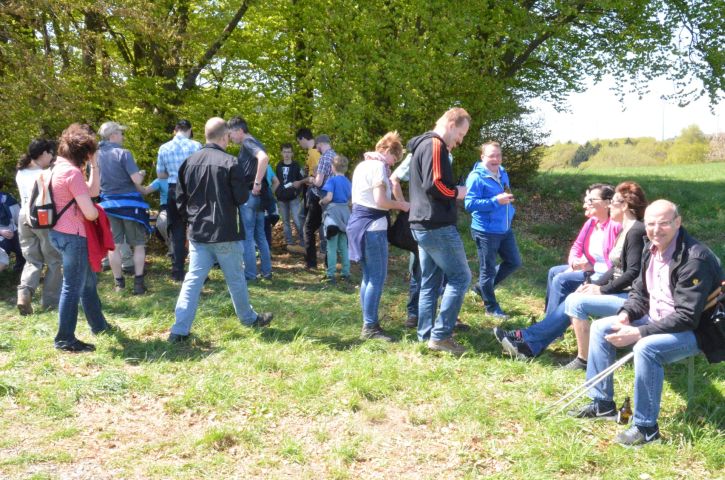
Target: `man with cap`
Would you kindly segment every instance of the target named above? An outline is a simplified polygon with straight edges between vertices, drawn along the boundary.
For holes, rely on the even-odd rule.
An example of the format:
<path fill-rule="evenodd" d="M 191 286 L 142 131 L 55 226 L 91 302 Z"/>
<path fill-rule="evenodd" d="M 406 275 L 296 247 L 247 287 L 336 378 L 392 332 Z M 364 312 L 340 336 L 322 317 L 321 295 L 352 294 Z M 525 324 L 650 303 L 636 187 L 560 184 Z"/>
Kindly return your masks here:
<path fill-rule="evenodd" d="M 176 187 L 178 179 L 178 170 L 183 161 L 201 148 L 201 144 L 191 139 L 193 135 L 191 123 L 184 119 L 178 121 L 175 127 L 173 139 L 159 147 L 157 159 L 157 178 L 168 180 L 167 223 L 167 228 L 172 256 L 172 267 L 171 276 L 173 280 L 180 282 L 184 280 L 184 264 L 186 256 L 185 246 L 186 240 L 186 225 L 179 213 L 176 200 Z"/>
<path fill-rule="evenodd" d="M 319 203 L 322 196 L 321 188 L 332 175 L 332 160 L 336 156 L 336 152 L 332 149 L 329 135 L 322 134 L 316 137 L 315 142 L 317 150 L 321 153 L 315 174 L 312 176 L 308 177 L 307 181 L 310 186 L 307 193 L 306 203 L 307 207 L 307 213 L 304 226 L 304 236 L 306 252 L 305 255 L 306 267 L 309 269 L 317 269 L 317 263 L 316 244 L 314 236 L 316 231 L 319 230 L 322 223 L 322 208 Z M 324 236 L 321 232 L 320 236 L 322 245 Z"/>
<path fill-rule="evenodd" d="M 115 290 L 119 292 L 125 290 L 125 280 L 123 276 L 120 248 L 124 244 L 133 248 L 134 282 L 133 294 L 142 294 L 146 292 L 144 281 L 144 269 L 146 236 L 150 228 L 148 221 L 148 205 L 144 202 L 140 193 L 145 173 L 139 169 L 130 151 L 122 147 L 126 127 L 112 121 L 102 123 L 98 133 L 102 140 L 98 153 L 98 163 L 100 170 L 101 205 L 108 215 L 114 241 L 117 248 L 109 252 L 109 261 L 115 280 Z"/>

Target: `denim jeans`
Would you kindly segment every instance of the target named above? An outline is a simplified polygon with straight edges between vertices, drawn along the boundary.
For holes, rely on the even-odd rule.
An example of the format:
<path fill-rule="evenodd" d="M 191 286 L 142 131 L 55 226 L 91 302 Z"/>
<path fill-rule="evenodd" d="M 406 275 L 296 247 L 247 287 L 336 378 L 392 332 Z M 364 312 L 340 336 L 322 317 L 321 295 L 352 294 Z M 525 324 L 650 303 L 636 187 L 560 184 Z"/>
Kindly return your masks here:
<path fill-rule="evenodd" d="M 471 280 L 471 273 L 467 261 L 463 243 L 455 226 L 452 225 L 428 230 L 411 230 L 418 244 L 421 269 L 421 284 L 419 301 L 418 334 L 419 341 L 430 339 L 440 341 L 451 337 L 466 292 Z M 447 283 L 442 295 L 439 315 L 434 319 L 442 282 L 445 275 Z"/>
<path fill-rule="evenodd" d="M 584 320 L 590 317 L 600 318 L 615 315 L 627 299 L 628 293 L 622 293 L 606 295 L 598 295 L 586 294 L 574 292 L 567 297 L 564 302 L 564 309 L 567 316 Z"/>
<path fill-rule="evenodd" d="M 513 230 L 502 234 L 486 233 L 471 228 L 471 234 L 477 248 L 479 264 L 479 285 L 487 312 L 500 312 L 501 310 L 495 296 L 494 290 L 497 285 L 521 266 L 522 262 Z M 501 257 L 502 262 L 497 265 L 497 256 Z"/>
<path fill-rule="evenodd" d="M 339 251 L 340 256 L 341 270 L 341 275 L 344 277 L 349 277 L 350 273 L 350 263 L 348 253 L 348 241 L 347 236 L 344 232 L 339 232 L 327 240 L 327 278 L 334 278 L 336 271 L 337 260 Z"/>
<path fill-rule="evenodd" d="M 75 341 L 75 332 L 78 315 L 78 305 L 80 300 L 87 321 L 93 333 L 98 333 L 109 326 L 102 312 L 102 305 L 96 288 L 97 284 L 96 274 L 91 270 L 88 258 L 87 238 L 80 236 L 50 230 L 49 235 L 51 243 L 62 255 L 63 279 L 59 304 L 59 327 L 54 343 L 71 343 Z"/>
<path fill-rule="evenodd" d="M 175 322 L 171 329 L 171 333 L 181 335 L 188 335 L 190 331 L 197 310 L 199 297 L 208 274 L 216 261 L 221 267 L 234 308 L 237 316 L 244 325 L 251 325 L 256 320 L 257 314 L 250 305 L 246 281 L 242 271 L 243 247 L 241 242 L 200 243 L 191 241 L 189 270 L 184 279 L 175 309 Z"/>
<path fill-rule="evenodd" d="M 522 337 L 529 347 L 534 355 L 538 355 L 566 331 L 570 324 L 571 318 L 588 319 L 590 315 L 599 318 L 616 314 L 619 309 L 626 299 L 628 294 L 608 295 L 596 295 L 580 294 L 575 292 L 567 296 L 564 302 L 560 303 L 551 313 L 546 314 L 542 320 L 521 331 Z"/>
<path fill-rule="evenodd" d="M 409 260 L 409 273 L 410 277 L 409 284 L 408 301 L 406 306 L 408 317 L 418 317 L 418 307 L 420 291 L 421 277 L 421 270 L 419 256 L 417 252 L 411 252 Z"/>
<path fill-rule="evenodd" d="M 634 388 L 634 424 L 638 426 L 651 427 L 656 425 L 659 413 L 664 375 L 663 365 L 678 361 L 698 353 L 699 349 L 693 330 L 684 332 L 648 335 L 640 340 L 633 346 L 635 383 Z M 612 331 L 610 327 L 616 317 L 608 317 L 592 323 L 590 335 L 589 355 L 586 376 L 588 380 L 605 369 L 615 361 L 616 348 L 603 337 Z M 612 401 L 614 397 L 613 375 L 608 375 L 603 381 L 590 389 L 589 396 L 594 401 Z M 636 327 L 650 322 L 648 316 L 630 323 Z"/>
<path fill-rule="evenodd" d="M 286 244 L 291 245 L 298 244 L 296 245 L 304 246 L 304 237 L 302 229 L 302 223 L 300 219 L 301 202 L 299 198 L 288 201 L 282 201 L 278 202 L 279 212 L 283 222 L 283 227 Z M 298 240 L 296 243 L 293 238 L 291 223 L 293 222 L 296 229 Z"/>
<path fill-rule="evenodd" d="M 256 249 L 259 249 L 262 276 L 270 276 L 272 272 L 271 261 L 271 254 L 266 238 L 264 228 L 264 212 L 261 206 L 261 196 L 250 195 L 248 201 L 240 207 L 241 214 L 245 232 L 244 249 L 244 266 L 245 276 L 247 280 L 255 280 L 257 275 Z"/>
<path fill-rule="evenodd" d="M 548 273 L 546 300 L 546 315 L 552 314 L 570 293 L 574 292 L 578 287 L 584 283 L 586 277 L 584 271 L 569 271 L 569 265 L 558 265 L 560 266 L 551 267 Z M 596 280 L 601 274 L 593 274 L 590 280 Z"/>
<path fill-rule="evenodd" d="M 364 327 L 372 327 L 379 324 L 378 308 L 387 274 L 388 253 L 387 230 L 379 231 L 366 231 L 364 235 L 363 257 L 361 261 L 362 273 L 362 279 L 360 287 L 360 297 Z"/>

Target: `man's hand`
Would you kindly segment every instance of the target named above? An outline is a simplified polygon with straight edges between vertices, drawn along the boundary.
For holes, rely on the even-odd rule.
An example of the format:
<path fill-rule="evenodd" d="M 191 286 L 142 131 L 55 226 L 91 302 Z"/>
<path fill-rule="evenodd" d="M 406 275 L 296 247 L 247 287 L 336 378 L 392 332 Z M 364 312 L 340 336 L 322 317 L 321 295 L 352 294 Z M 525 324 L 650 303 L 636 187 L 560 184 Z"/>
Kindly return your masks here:
<path fill-rule="evenodd" d="M 457 194 L 456 199 L 459 200 L 464 200 L 467 193 L 467 188 L 464 186 L 457 186 Z"/>
<path fill-rule="evenodd" d="M 252 189 L 252 195 L 259 196 L 261 192 L 261 184 L 257 184 L 256 181 Z"/>
<path fill-rule="evenodd" d="M 0 231 L 0 235 L 8 240 L 13 238 L 14 237 L 14 233 L 12 230 L 6 229 L 1 229 Z"/>
<path fill-rule="evenodd" d="M 500 205 L 504 205 L 512 203 L 514 201 L 514 197 L 513 194 L 507 193 L 502 193 L 500 194 L 499 194 L 495 197 L 497 201 Z"/>
<path fill-rule="evenodd" d="M 617 323 L 611 324 L 611 329 L 614 333 L 609 334 L 604 337 L 608 342 L 616 347 L 624 347 L 635 343 L 642 338 L 639 329 L 630 325 L 624 325 Z"/>

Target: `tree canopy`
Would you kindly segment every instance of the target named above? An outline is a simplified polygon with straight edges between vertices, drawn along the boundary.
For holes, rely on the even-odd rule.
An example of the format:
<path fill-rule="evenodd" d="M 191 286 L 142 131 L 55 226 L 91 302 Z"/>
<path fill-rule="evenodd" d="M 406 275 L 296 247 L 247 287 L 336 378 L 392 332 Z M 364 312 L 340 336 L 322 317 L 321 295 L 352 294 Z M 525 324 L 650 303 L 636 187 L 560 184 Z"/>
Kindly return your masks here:
<path fill-rule="evenodd" d="M 110 118 L 130 125 L 128 144 L 143 166 L 151 167 L 158 145 L 167 139 L 177 117 L 191 118 L 199 135 L 206 117 L 240 115 L 248 119 L 252 132 L 266 143 L 272 153 L 302 125 L 331 136 L 337 150 L 353 158 L 375 145 L 376 138 L 394 128 L 407 138 L 430 128 L 441 113 L 451 106 L 462 105 L 473 117 L 471 133 L 459 155 L 467 167 L 476 155 L 472 149 L 491 132 L 506 132 L 498 127 L 503 122 L 520 122 L 531 98 L 543 98 L 561 107 L 568 93 L 583 90 L 585 78 L 613 74 L 623 91 L 645 91 L 648 79 L 665 74 L 675 82 L 674 98 L 683 103 L 704 95 L 717 103 L 725 91 L 724 1 L 676 0 L 463 0 L 456 2 L 437 0 L 241 0 L 6 0 L 0 4 L 0 151 L 7 178 L 15 159 L 35 135 L 57 136 L 73 120 L 97 125 Z M 529 143 L 510 142 L 529 151 L 542 136 L 534 132 Z M 700 79 L 703 89 L 691 90 L 692 79 Z"/>

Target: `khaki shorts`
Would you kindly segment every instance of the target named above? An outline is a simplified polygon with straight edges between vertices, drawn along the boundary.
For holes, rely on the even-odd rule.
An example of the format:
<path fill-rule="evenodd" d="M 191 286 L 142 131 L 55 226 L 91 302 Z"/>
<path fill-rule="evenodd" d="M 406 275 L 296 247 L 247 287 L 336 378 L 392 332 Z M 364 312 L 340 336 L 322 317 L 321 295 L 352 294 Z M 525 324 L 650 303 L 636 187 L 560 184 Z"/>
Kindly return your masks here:
<path fill-rule="evenodd" d="M 127 220 L 108 215 L 109 220 L 114 242 L 116 245 L 123 244 L 127 244 L 131 246 L 142 246 L 146 244 L 146 229 L 141 223 L 131 220 Z"/>

